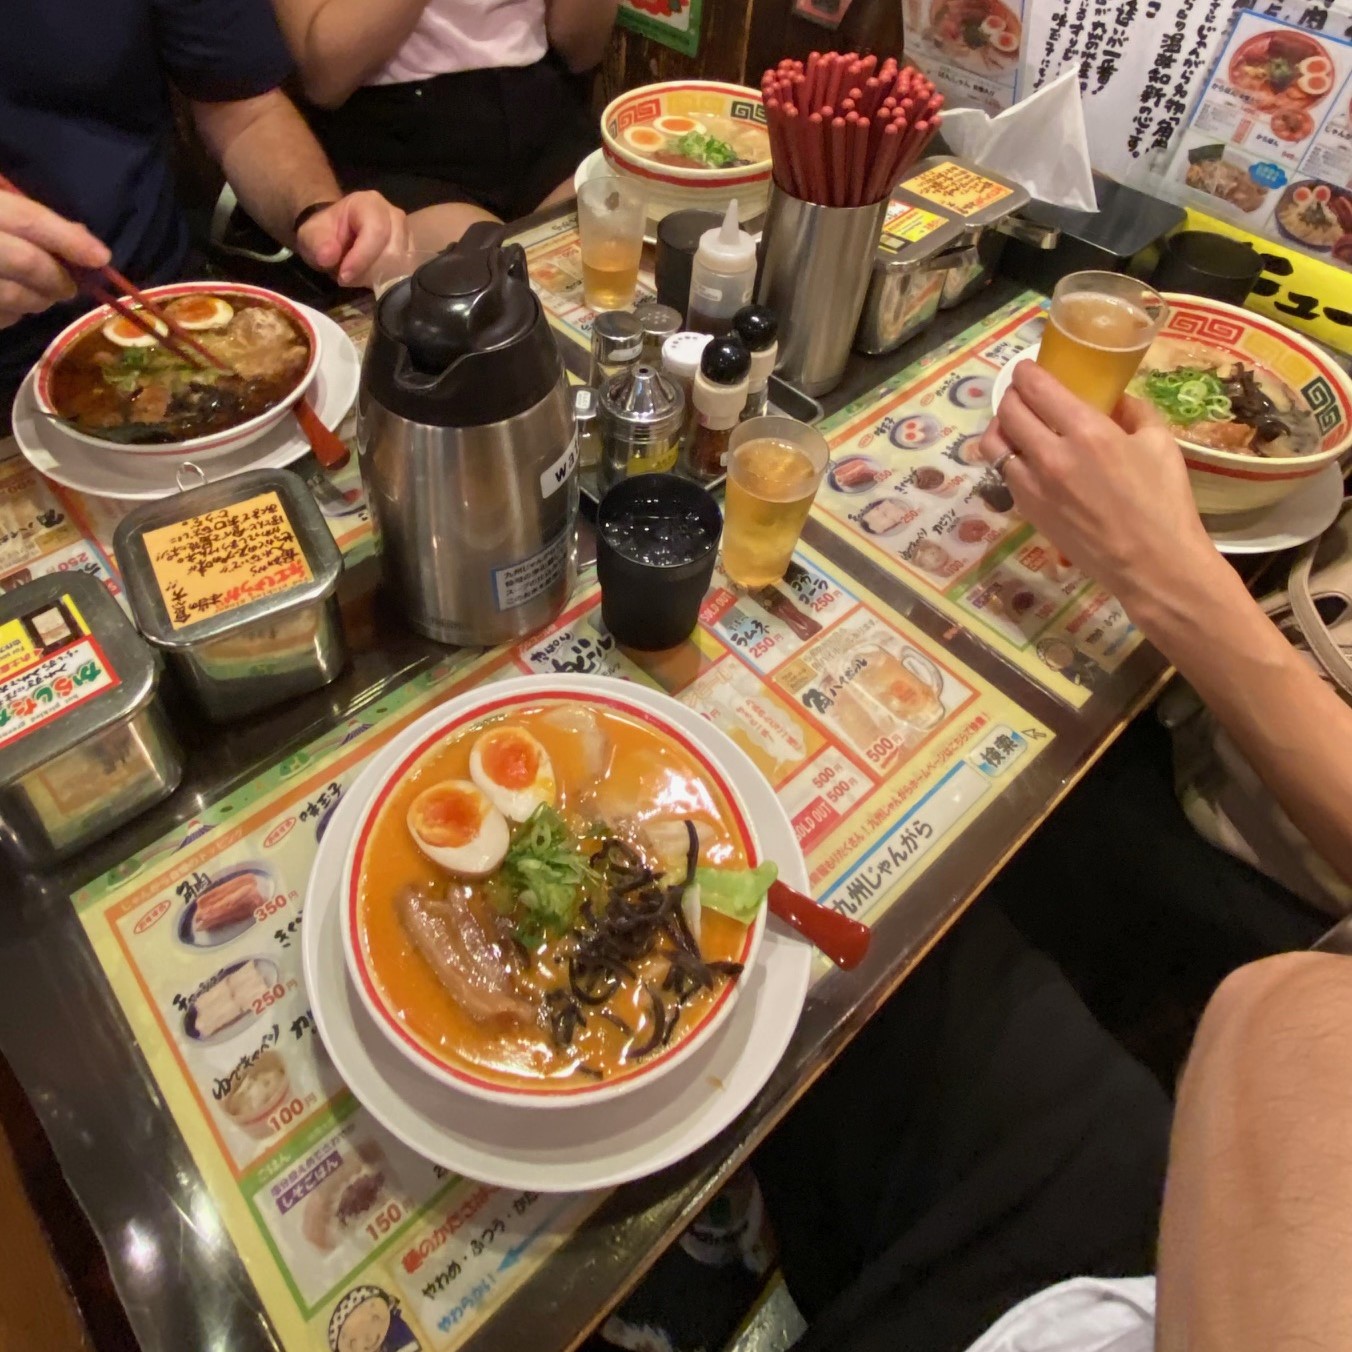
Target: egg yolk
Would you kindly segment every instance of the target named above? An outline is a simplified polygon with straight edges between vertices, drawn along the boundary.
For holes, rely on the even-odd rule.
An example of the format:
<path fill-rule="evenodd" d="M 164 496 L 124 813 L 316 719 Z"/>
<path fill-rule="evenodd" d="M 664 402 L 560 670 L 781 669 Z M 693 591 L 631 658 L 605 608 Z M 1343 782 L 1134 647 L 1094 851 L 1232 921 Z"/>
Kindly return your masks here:
<path fill-rule="evenodd" d="M 528 787 L 535 782 L 540 768 L 539 752 L 533 742 L 510 731 L 496 735 L 490 734 L 483 739 L 480 755 L 485 774 L 495 783 L 505 788 L 516 789 Z"/>
<path fill-rule="evenodd" d="M 145 338 L 144 331 L 135 324 L 123 317 L 118 316 L 105 327 L 105 331 L 125 340 L 140 340 Z M 164 327 L 151 321 L 157 329 Z"/>
<path fill-rule="evenodd" d="M 690 119 L 672 115 L 667 117 L 663 121 L 663 126 L 668 133 L 675 135 L 683 134 L 696 129 L 696 124 Z"/>
<path fill-rule="evenodd" d="M 189 324 L 210 322 L 216 317 L 217 305 L 215 298 L 208 295 L 192 295 L 176 300 L 167 309 L 174 319 Z"/>
<path fill-rule="evenodd" d="M 455 786 L 435 786 L 425 792 L 415 801 L 410 814 L 417 827 L 417 833 L 431 845 L 457 848 L 468 843 L 476 836 L 486 813 L 487 804 L 480 794 L 467 788 Z"/>

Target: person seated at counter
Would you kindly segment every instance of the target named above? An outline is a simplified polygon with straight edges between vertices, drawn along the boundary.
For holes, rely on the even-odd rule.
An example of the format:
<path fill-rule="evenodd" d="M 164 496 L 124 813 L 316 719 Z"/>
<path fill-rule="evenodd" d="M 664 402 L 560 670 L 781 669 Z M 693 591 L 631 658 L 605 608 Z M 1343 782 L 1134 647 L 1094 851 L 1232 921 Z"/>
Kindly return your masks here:
<path fill-rule="evenodd" d="M 96 269 L 110 261 L 137 286 L 181 278 L 189 266 L 189 239 L 168 155 L 174 129 L 170 86 L 186 98 L 196 129 L 252 216 L 278 239 L 294 246 L 306 261 L 346 284 L 359 283 L 385 249 L 406 247 L 405 214 L 373 190 L 344 194 L 313 134 L 280 87 L 292 65 L 267 0 L 106 0 L 94 6 L 77 0 L 9 0 L 4 11 L 5 40 L 0 43 L 0 172 L 35 201 L 0 190 L 0 422 L 5 421 L 16 388 L 50 339 L 88 303 L 79 298 L 64 263 Z"/>
<path fill-rule="evenodd" d="M 599 64 L 612 28 L 618 0 L 394 0 L 374 6 L 365 0 L 274 0 L 281 25 L 297 61 L 315 130 L 347 189 L 374 188 L 413 215 L 412 228 L 419 244 L 439 248 L 456 239 L 476 220 L 511 220 L 573 195 L 574 169 L 600 142 L 596 121 L 574 76 Z"/>
<path fill-rule="evenodd" d="M 1345 1145 L 1352 1124 L 1352 963 L 1328 954 L 1290 954 L 1262 960 L 1226 978 L 1203 1016 L 1176 1104 L 1156 1262 L 1153 1257 L 1170 1113 L 1158 1086 L 1095 1022 L 1054 966 L 1026 943 L 987 898 L 977 903 L 765 1144 L 754 1162 L 781 1245 L 786 1284 L 811 1324 L 795 1352 L 1014 1352 L 1265 1352 L 1281 1346 L 1352 1347 L 1352 1296 L 1341 1279 L 1352 1200 Z M 982 444 L 982 455 L 1009 486 L 1018 510 L 1062 552 L 1116 594 L 1136 624 L 1202 696 L 1294 822 L 1342 877 L 1352 880 L 1352 711 L 1290 646 L 1211 543 L 1197 514 L 1179 446 L 1147 404 L 1124 398 L 1112 419 L 1090 408 L 1035 363 L 1021 363 Z"/>

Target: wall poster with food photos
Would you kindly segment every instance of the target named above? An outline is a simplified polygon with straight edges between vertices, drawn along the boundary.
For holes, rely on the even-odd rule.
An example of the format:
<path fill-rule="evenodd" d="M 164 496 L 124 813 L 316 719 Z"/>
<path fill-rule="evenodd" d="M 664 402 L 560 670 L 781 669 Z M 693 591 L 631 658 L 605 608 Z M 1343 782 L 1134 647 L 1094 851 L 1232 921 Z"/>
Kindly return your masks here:
<path fill-rule="evenodd" d="M 1025 11 L 1042 0 L 904 0 L 906 55 L 920 67 L 954 106 L 975 107 L 994 115 L 1016 102 L 1024 94 L 1023 67 Z"/>
<path fill-rule="evenodd" d="M 901 575 L 929 602 L 1071 705 L 1081 706 L 1104 675 L 1116 669 L 1140 642 L 1140 635 L 1116 600 L 1070 563 L 1018 516 L 1008 489 L 981 461 L 978 442 L 991 417 L 991 393 L 998 370 L 1013 356 L 1038 341 L 1045 322 L 1045 299 L 1027 292 L 821 424 L 831 448 L 831 466 L 817 498 L 813 513 L 871 558 Z"/>
<path fill-rule="evenodd" d="M 449 1352 L 483 1330 L 493 1314 L 591 1213 L 602 1194 L 551 1194 L 488 1186 L 449 1173 L 413 1153 L 376 1123 L 343 1084 L 319 1039 L 301 971 L 303 907 L 311 867 L 340 801 L 374 753 L 420 714 L 467 689 L 522 674 L 610 675 L 666 691 L 722 728 L 767 776 L 792 818 L 816 897 L 868 922 L 892 905 L 1052 742 L 1052 732 L 875 597 L 804 547 L 779 584 L 744 593 L 716 572 L 694 634 L 677 649 L 650 655 L 625 653 L 605 630 L 595 581 L 585 581 L 556 622 L 515 647 L 455 653 L 243 786 L 84 888 L 74 899 L 95 954 L 279 1336 L 289 1352 L 371 1348 Z"/>
<path fill-rule="evenodd" d="M 620 0 L 617 17 L 619 24 L 692 58 L 699 50 L 702 0 Z"/>

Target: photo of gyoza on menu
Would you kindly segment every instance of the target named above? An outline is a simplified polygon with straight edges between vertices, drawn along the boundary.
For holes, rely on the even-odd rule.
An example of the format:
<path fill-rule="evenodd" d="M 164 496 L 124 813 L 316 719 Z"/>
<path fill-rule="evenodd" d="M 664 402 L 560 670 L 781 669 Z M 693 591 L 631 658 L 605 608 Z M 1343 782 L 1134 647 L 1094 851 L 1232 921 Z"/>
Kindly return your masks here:
<path fill-rule="evenodd" d="M 1241 12 L 1214 66 L 1175 154 L 1169 177 L 1199 195 L 1198 206 L 1316 257 L 1352 268 L 1352 58 L 1352 45 L 1333 30 L 1313 32 L 1265 15 Z"/>

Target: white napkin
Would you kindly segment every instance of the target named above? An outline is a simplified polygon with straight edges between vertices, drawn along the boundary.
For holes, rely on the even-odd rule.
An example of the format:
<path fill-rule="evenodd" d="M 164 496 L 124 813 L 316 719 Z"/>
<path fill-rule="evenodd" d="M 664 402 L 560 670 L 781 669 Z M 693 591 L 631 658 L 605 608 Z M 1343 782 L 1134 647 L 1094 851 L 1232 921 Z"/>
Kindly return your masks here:
<path fill-rule="evenodd" d="M 993 118 L 978 109 L 946 109 L 942 116 L 942 134 L 956 156 L 980 166 L 985 166 L 1025 187 L 1035 198 L 1049 204 L 1087 212 L 1098 210 L 1077 72 L 1074 67 Z"/>

